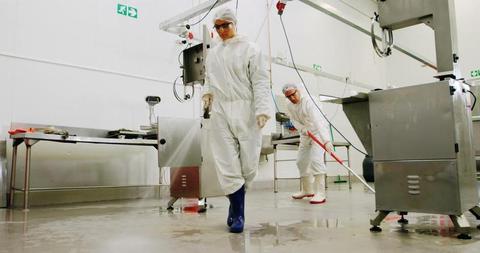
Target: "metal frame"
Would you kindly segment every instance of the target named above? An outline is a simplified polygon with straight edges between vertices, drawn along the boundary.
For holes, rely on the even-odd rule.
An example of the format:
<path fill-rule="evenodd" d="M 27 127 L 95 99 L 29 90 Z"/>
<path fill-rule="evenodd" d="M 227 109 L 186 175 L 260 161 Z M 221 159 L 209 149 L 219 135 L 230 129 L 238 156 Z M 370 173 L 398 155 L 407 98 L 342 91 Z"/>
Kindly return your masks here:
<path fill-rule="evenodd" d="M 211 0 L 202 3 L 178 15 L 160 23 L 159 25 L 159 29 L 162 30 L 169 32 L 173 32 L 174 31 L 170 30 L 172 27 L 177 26 L 188 20 L 201 14 L 209 10 L 211 7 L 217 0 Z M 221 5 L 230 1 L 232 0 L 218 0 L 218 2 L 215 7 L 217 7 Z"/>
<path fill-rule="evenodd" d="M 274 193 L 278 193 L 278 180 L 298 180 L 298 177 L 278 177 L 278 172 L 277 163 L 280 162 L 296 161 L 296 159 L 278 159 L 277 155 L 277 151 L 280 147 L 281 150 L 298 150 L 298 147 L 300 138 L 291 138 L 287 139 L 281 140 L 276 140 L 272 141 L 274 149 L 274 154 L 273 152 L 274 158 L 273 162 L 274 164 L 274 177 L 273 181 L 274 185 Z M 350 144 L 346 143 L 338 142 L 332 144 L 335 147 L 342 147 L 346 148 L 347 152 L 347 161 L 349 167 L 351 163 L 350 160 Z M 351 184 L 351 174 L 352 173 L 348 172 L 348 179 L 349 189 L 352 189 Z M 325 158 L 326 154 L 324 152 L 324 163 L 331 162 L 335 162 L 328 159 L 328 162 Z M 325 185 L 328 189 L 327 182 L 327 176 L 325 176 Z M 301 191 L 301 184 L 300 189 Z"/>
<path fill-rule="evenodd" d="M 350 158 L 350 144 L 346 143 L 334 143 L 333 146 L 336 147 L 345 147 L 347 152 L 347 161 L 348 167 L 351 167 Z M 352 189 L 351 180 L 351 173 L 352 172 L 348 171 L 348 181 L 349 189 Z M 325 164 L 329 162 L 338 163 L 334 160 L 327 160 L 327 154 L 325 151 L 324 156 L 324 160 Z"/>
<path fill-rule="evenodd" d="M 345 18 L 339 13 L 334 11 L 328 4 L 322 3 L 318 1 L 306 0 L 298 0 L 301 2 L 317 10 L 322 12 L 327 15 L 332 17 L 345 24 L 369 36 L 371 35 L 369 30 L 364 28 Z M 393 48 L 418 61 L 425 65 L 430 67 L 433 69 L 437 70 L 436 65 L 430 61 L 424 58 L 397 45 L 393 45 Z M 381 40 L 380 36 L 375 35 L 376 39 Z"/>
<path fill-rule="evenodd" d="M 70 136 L 64 139 L 62 136 L 56 135 L 37 133 L 23 133 L 9 136 L 13 139 L 12 162 L 10 183 L 9 190 L 10 188 L 9 207 L 14 208 L 14 196 L 16 191 L 20 191 L 24 192 L 23 205 L 24 210 L 28 209 L 29 205 L 29 194 L 31 190 L 38 190 L 36 189 L 30 189 L 31 154 L 32 146 L 41 141 L 45 141 L 76 144 L 75 143 L 103 144 L 118 145 L 151 146 L 157 148 L 158 146 L 158 140 L 128 139 L 118 139 L 108 138 L 90 137 Z M 25 143 L 26 149 L 25 163 L 24 180 L 24 184 L 22 189 L 16 188 L 15 184 L 16 174 L 16 166 L 18 147 L 21 143 Z M 66 189 L 64 187 L 57 189 Z M 53 190 L 58 188 L 49 188 Z"/>
<path fill-rule="evenodd" d="M 402 0 L 400 1 L 379 1 L 378 4 L 380 26 L 385 29 L 391 31 L 423 23 L 430 27 L 434 30 L 435 38 L 436 58 L 437 70 L 441 76 L 448 76 L 453 74 L 459 77 L 457 66 L 458 55 L 454 0 Z"/>
<path fill-rule="evenodd" d="M 187 20 L 199 15 L 207 11 L 216 0 L 210 0 L 192 8 L 180 14 L 161 23 L 160 22 L 159 29 L 161 30 L 178 35 L 179 31 L 173 28 L 182 24 Z M 350 77 L 346 77 L 340 76 L 330 73 L 323 71 L 319 71 L 314 69 L 310 67 L 304 66 L 300 64 L 296 64 L 297 68 L 301 71 L 312 74 L 316 76 L 320 76 L 343 83 L 346 82 L 351 85 L 370 90 L 378 87 L 364 83 L 354 80 Z M 265 58 L 273 63 L 290 68 L 294 68 L 293 64 L 280 58 L 264 55 Z M 215 7 L 217 7 L 232 0 L 220 0 Z M 430 66 L 433 65 L 426 60 L 422 60 L 419 56 L 415 56 L 423 63 Z M 400 47 L 396 49 L 407 54 L 409 53 Z M 351 21 L 350 24 L 355 25 Z M 204 43 L 206 37 L 204 35 Z M 368 33 L 366 34 L 369 35 L 368 31 L 364 30 Z M 206 51 L 204 47 L 204 52 Z M 412 58 L 414 55 L 412 53 Z M 336 17 L 331 15 L 329 16 Z"/>

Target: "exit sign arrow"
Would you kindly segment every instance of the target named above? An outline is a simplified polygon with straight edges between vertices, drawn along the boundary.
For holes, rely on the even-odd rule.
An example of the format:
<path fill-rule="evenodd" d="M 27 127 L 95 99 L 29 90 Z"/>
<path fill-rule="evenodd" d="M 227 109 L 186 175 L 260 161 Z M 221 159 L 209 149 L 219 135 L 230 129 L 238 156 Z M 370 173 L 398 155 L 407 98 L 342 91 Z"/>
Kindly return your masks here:
<path fill-rule="evenodd" d="M 478 70 L 472 70 L 471 73 L 471 77 L 480 77 L 480 69 L 476 69 Z"/>
<path fill-rule="evenodd" d="M 138 17 L 138 9 L 134 7 L 121 4 L 117 4 L 117 9 L 116 7 L 117 14 L 123 15 L 126 16 L 137 19 Z"/>
<path fill-rule="evenodd" d="M 126 5 L 118 4 L 117 7 L 117 13 L 123 15 L 127 15 L 127 7 Z"/>
<path fill-rule="evenodd" d="M 138 18 L 138 12 L 136 8 L 132 7 L 129 6 L 128 9 L 128 16 L 134 18 Z"/>

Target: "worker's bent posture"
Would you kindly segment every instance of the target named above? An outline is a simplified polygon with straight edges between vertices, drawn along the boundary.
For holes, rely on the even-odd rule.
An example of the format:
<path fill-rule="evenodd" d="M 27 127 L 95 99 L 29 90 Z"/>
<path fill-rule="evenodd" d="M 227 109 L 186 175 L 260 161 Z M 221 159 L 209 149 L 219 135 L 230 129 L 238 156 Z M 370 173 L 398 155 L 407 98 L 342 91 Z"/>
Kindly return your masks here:
<path fill-rule="evenodd" d="M 314 143 L 307 134 L 307 130 L 311 132 L 321 140 L 326 146 L 328 152 L 332 151 L 333 147 L 330 141 L 328 129 L 328 123 L 323 116 L 312 100 L 309 96 L 303 96 L 300 89 L 294 84 L 287 84 L 283 87 L 282 91 L 286 98 L 290 101 L 287 105 L 287 114 L 300 135 L 300 143 L 296 163 L 300 173 L 302 190 L 292 195 L 293 199 L 302 199 L 306 197 L 311 197 L 310 204 L 320 204 L 326 202 L 325 185 L 325 175 L 326 177 L 324 158 L 324 151 L 321 146 Z M 312 175 L 314 176 L 313 187 L 312 186 Z"/>

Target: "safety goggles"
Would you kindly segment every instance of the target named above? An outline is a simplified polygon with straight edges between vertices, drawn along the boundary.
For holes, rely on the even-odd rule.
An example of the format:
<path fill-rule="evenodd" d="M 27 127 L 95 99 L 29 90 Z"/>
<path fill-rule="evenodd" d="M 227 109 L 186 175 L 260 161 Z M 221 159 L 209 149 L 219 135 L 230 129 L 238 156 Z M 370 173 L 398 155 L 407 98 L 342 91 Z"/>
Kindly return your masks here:
<path fill-rule="evenodd" d="M 228 23 L 218 24 L 220 25 L 215 24 L 214 27 L 217 31 L 221 29 L 221 28 L 225 29 L 229 29 L 231 24 L 233 23 L 230 22 L 226 22 Z"/>

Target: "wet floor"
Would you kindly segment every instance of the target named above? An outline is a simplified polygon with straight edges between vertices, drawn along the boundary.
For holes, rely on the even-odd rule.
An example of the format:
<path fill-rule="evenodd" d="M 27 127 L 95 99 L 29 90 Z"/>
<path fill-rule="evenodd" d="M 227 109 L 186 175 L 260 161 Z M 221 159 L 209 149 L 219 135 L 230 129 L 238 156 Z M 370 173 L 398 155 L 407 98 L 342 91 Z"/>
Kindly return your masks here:
<path fill-rule="evenodd" d="M 168 199 L 105 202 L 89 204 L 42 207 L 35 207 L 26 212 L 19 210 L 0 209 L 0 252 L 173 252 L 177 253 L 220 252 L 407 252 L 480 252 L 480 231 L 475 228 L 478 223 L 470 214 L 465 215 L 472 225 L 472 240 L 459 240 L 451 222 L 447 216 L 426 214 L 407 214 L 408 225 L 402 225 L 397 222 L 400 216 L 396 214 L 389 215 L 381 225 L 383 231 L 379 233 L 369 232 L 369 220 L 375 217 L 374 206 L 374 195 L 366 192 L 360 184 L 355 184 L 351 191 L 344 185 L 334 185 L 328 189 L 328 201 L 321 205 L 310 205 L 307 200 L 290 200 L 288 190 L 275 194 L 271 191 L 252 191 L 247 193 L 245 232 L 238 234 L 229 234 L 225 223 L 228 206 L 227 199 L 223 197 L 208 199 L 209 207 L 206 213 L 198 213 L 185 201 L 178 201 L 173 211 L 165 209 Z"/>

